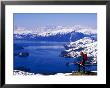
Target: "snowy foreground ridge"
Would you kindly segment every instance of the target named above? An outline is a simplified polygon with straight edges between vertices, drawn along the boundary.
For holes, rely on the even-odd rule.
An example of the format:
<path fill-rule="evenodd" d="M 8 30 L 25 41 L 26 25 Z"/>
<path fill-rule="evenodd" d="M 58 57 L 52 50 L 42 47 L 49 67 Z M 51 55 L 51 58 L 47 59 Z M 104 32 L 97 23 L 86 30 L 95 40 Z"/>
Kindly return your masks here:
<path fill-rule="evenodd" d="M 97 58 L 97 41 L 93 40 L 91 38 L 88 37 L 85 37 L 74 42 L 71 42 L 69 44 L 67 44 L 68 47 L 71 47 L 71 48 L 64 51 L 70 52 L 71 55 L 74 52 L 74 54 L 73 57 L 75 58 L 75 57 L 79 57 L 80 56 L 80 51 L 83 51 L 84 53 L 87 53 L 87 55 L 88 57 L 93 57 L 93 60 L 96 61 Z M 72 53 L 70 51 L 73 51 Z M 80 50 L 80 49 L 82 49 Z M 74 51 L 75 51 L 75 52 Z"/>
<path fill-rule="evenodd" d="M 18 76 L 16 75 L 27 76 L 45 76 L 47 75 L 37 74 L 31 73 L 18 70 L 14 70 L 13 75 Z M 58 76 L 62 76 L 69 75 L 72 73 L 58 73 L 54 75 Z M 47 76 L 51 76 L 53 75 L 49 75 Z"/>
<path fill-rule="evenodd" d="M 22 76 L 69 76 L 73 73 L 75 72 L 69 73 L 59 73 L 52 75 L 47 75 L 37 74 L 26 72 L 18 70 L 14 70 L 13 75 L 15 76 L 19 76 L 17 75 Z M 98 72 L 96 71 L 90 71 L 93 72 Z"/>

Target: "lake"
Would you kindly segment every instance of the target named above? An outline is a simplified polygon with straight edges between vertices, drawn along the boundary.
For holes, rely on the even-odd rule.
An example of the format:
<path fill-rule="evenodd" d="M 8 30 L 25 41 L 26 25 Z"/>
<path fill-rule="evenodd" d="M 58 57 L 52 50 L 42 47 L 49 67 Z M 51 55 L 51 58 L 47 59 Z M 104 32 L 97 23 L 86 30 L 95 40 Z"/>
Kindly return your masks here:
<path fill-rule="evenodd" d="M 75 58 L 65 58 L 60 56 L 61 51 L 65 50 L 66 49 L 62 46 L 68 42 L 58 42 L 42 41 L 38 41 L 40 42 L 33 40 L 14 40 L 14 48 L 15 46 L 16 44 L 16 47 L 23 47 L 23 49 L 15 48 L 14 49 L 14 70 L 20 70 L 33 73 L 38 74 L 36 73 L 48 75 L 50 74 L 63 73 L 69 73 L 73 71 L 77 71 L 78 70 L 78 66 L 75 64 L 68 66 L 65 64 L 69 62 L 75 62 L 79 60 Z M 26 57 L 22 57 L 15 55 L 15 53 L 19 53 L 20 52 L 28 52 L 29 54 L 30 55 Z M 90 70 L 94 71 L 98 70 L 96 68 L 98 67 L 94 66 L 90 66 L 85 70 Z"/>

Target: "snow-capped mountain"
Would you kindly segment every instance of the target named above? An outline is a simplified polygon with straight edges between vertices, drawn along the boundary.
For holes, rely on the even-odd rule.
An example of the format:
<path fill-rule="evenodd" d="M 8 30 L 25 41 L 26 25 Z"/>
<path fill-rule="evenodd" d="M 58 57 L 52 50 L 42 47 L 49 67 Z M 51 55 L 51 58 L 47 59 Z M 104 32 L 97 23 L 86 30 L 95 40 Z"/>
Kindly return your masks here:
<path fill-rule="evenodd" d="M 18 28 L 14 30 L 14 34 L 20 34 L 18 35 L 27 34 L 31 33 L 32 35 L 32 31 L 27 29 L 23 27 L 18 27 Z"/>
<path fill-rule="evenodd" d="M 32 39 L 43 40 L 41 39 L 45 40 L 45 39 L 49 40 L 53 40 L 53 41 L 57 39 L 60 40 L 70 41 L 70 38 L 74 41 L 81 38 L 89 36 L 91 37 L 96 36 L 96 33 L 97 35 L 96 29 L 88 28 L 90 27 L 86 28 L 88 27 L 83 27 L 79 25 L 75 25 L 73 26 L 68 27 L 60 26 L 50 27 L 52 28 L 46 27 L 42 27 L 35 30 L 28 30 L 24 28 L 25 29 L 21 28 L 21 29 L 19 28 L 14 30 L 14 38 L 17 39 Z M 37 30 L 41 30 L 41 32 L 37 32 Z"/>
<path fill-rule="evenodd" d="M 92 34 L 96 34 L 97 33 L 96 29 L 93 29 L 89 28 L 91 29 L 83 28 L 85 29 L 75 30 L 78 32 L 83 33 L 88 35 L 89 33 L 89 35 Z"/>
<path fill-rule="evenodd" d="M 78 32 L 88 34 L 96 34 L 97 31 L 95 31 L 97 30 L 89 27 L 84 27 L 79 25 L 75 25 L 73 26 L 68 26 L 70 27 L 66 26 L 55 26 L 51 27 L 53 26 L 50 26 L 46 27 L 48 26 L 44 27 L 39 27 L 35 29 L 37 30 L 31 30 L 21 27 L 19 27 L 14 30 L 14 34 L 35 34 L 43 36 L 46 36 L 55 35 L 59 33 L 59 34 L 63 34 L 73 32 Z M 40 30 L 40 32 L 36 31 L 39 30 Z"/>

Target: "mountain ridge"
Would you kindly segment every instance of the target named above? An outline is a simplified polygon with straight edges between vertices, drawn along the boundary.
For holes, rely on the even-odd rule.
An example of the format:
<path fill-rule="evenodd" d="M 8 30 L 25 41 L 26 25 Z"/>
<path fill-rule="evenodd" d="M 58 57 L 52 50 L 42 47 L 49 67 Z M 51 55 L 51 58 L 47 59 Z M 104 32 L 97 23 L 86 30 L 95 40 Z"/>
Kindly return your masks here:
<path fill-rule="evenodd" d="M 97 33 L 96 29 L 89 28 L 85 28 L 80 26 L 68 27 L 61 27 L 61 25 L 59 29 L 59 27 L 53 30 L 51 28 L 51 31 L 44 31 L 39 33 L 35 32 L 34 31 L 36 30 L 32 31 L 28 30 L 28 31 L 25 29 L 16 29 L 14 32 L 14 39 L 34 39 L 38 40 L 51 41 L 59 41 L 63 40 L 61 41 L 67 41 L 65 42 L 73 40 L 71 41 L 73 41 L 86 37 L 90 37 L 95 38 L 95 41 L 97 39 L 94 37 L 96 37 L 97 34 L 96 31 Z M 48 30 L 50 30 L 49 28 Z"/>

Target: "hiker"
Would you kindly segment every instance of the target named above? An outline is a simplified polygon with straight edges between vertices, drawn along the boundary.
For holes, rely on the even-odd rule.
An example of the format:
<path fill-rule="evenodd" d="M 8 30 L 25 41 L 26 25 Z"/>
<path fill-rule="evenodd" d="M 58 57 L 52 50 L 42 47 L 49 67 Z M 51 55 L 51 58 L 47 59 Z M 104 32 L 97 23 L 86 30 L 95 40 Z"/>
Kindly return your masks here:
<path fill-rule="evenodd" d="M 87 57 L 87 53 L 84 54 L 83 52 L 80 52 L 81 58 L 82 56 L 82 61 L 80 63 L 81 66 L 83 66 L 83 71 L 85 74 L 85 62 L 88 58 Z"/>
<path fill-rule="evenodd" d="M 80 56 L 81 61 L 79 62 L 70 62 L 66 63 L 66 66 L 68 66 L 72 64 L 77 64 L 78 66 L 78 72 L 80 72 L 80 68 L 82 65 L 84 74 L 85 72 L 85 61 L 88 60 L 87 53 L 80 52 L 81 58 Z"/>

